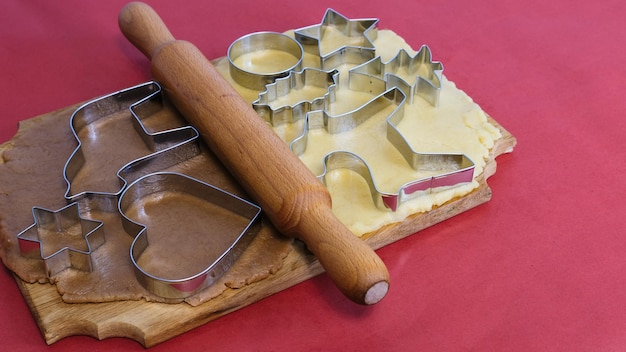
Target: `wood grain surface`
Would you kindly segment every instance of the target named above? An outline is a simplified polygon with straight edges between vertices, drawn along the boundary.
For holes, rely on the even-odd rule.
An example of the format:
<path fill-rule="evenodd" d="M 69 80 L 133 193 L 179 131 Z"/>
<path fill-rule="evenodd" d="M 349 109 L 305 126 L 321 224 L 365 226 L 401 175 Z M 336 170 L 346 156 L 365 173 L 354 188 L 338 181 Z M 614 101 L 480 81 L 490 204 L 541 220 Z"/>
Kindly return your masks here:
<path fill-rule="evenodd" d="M 324 272 L 316 258 L 307 250 L 302 242 L 295 240 L 293 249 L 285 259 L 283 267 L 268 278 L 237 289 L 228 288 L 219 296 L 201 305 L 193 307 L 185 303 L 175 304 L 168 304 L 143 301 L 124 301 L 105 303 L 69 304 L 64 302 L 54 286 L 50 284 L 27 283 L 17 278 L 16 281 L 46 342 L 51 344 L 65 337 L 75 335 L 87 335 L 99 339 L 118 337 L 130 338 L 147 347 L 157 344 L 239 309 Z M 483 173 L 480 177 L 480 187 L 464 197 L 451 201 L 426 213 L 415 214 L 401 222 L 386 226 L 364 236 L 365 241 L 372 249 L 377 249 L 418 232 L 423 229 L 468 210 L 489 200 L 492 193 L 485 180 L 496 172 L 496 156 L 512 151 L 517 140 L 494 120 L 489 120 L 502 131 L 502 136 L 495 144 Z M 66 108 L 22 122 L 20 129 L 37 128 L 39 119 L 64 119 L 72 113 L 76 106 Z M 12 148 L 12 141 L 0 145 L 0 151 Z M 32 155 L 34 159 L 42 155 Z"/>

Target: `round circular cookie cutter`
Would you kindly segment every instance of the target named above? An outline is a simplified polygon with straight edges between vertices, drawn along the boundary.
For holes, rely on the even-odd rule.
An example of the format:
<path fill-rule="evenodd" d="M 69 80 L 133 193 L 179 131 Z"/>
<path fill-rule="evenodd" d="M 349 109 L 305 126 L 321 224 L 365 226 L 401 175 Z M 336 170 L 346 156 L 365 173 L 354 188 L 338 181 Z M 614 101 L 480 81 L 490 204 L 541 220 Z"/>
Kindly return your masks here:
<path fill-rule="evenodd" d="M 241 37 L 233 42 L 228 49 L 229 70 L 232 78 L 243 87 L 256 90 L 263 90 L 267 84 L 272 84 L 277 78 L 286 77 L 292 70 L 301 70 L 304 54 L 304 49 L 298 41 L 286 34 L 275 32 L 256 32 Z M 276 58 L 268 60 L 269 56 Z"/>

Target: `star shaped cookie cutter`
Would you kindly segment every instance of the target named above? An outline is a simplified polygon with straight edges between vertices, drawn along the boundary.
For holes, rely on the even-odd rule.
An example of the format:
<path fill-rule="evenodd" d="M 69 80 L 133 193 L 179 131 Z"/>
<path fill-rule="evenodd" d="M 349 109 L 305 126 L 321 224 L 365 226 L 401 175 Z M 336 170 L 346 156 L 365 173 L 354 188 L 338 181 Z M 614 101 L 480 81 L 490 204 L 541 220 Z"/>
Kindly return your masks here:
<path fill-rule="evenodd" d="M 91 254 L 105 242 L 103 222 L 82 217 L 78 203 L 72 203 L 56 211 L 35 207 L 31 210 L 35 220 L 33 224 L 17 235 L 20 252 L 23 256 L 42 260 L 48 277 L 52 277 L 64 270 L 70 268 L 87 272 L 91 272 L 93 268 Z"/>
<path fill-rule="evenodd" d="M 161 86 L 154 82 L 149 82 L 109 94 L 86 103 L 75 110 L 70 119 L 70 127 L 78 145 L 68 159 L 63 169 L 63 175 L 67 185 L 65 196 L 68 205 L 56 211 L 36 207 L 31 208 L 36 222 L 17 236 L 23 257 L 43 260 L 48 278 L 68 268 L 73 268 L 88 272 L 93 270 L 90 254 L 104 242 L 104 235 L 97 220 L 88 218 L 85 212 L 93 210 L 109 212 L 117 212 L 118 197 L 127 184 L 142 176 L 184 161 L 200 153 L 197 131 L 193 127 L 187 126 L 150 133 L 144 124 L 146 118 L 163 106 Z M 71 193 L 73 180 L 86 162 L 82 143 L 79 137 L 79 130 L 88 131 L 88 138 L 93 138 L 94 133 L 91 126 L 120 111 L 126 111 L 130 113 L 134 130 L 139 135 L 149 152 L 137 159 L 131 159 L 111 176 L 119 179 L 119 188 L 112 192 L 90 189 L 75 194 Z M 91 244 L 87 243 L 87 247 L 69 247 L 54 251 L 48 249 L 56 242 L 64 240 L 70 234 L 77 231 L 79 222 L 84 230 L 84 237 L 92 238 Z M 68 226 L 73 222 L 74 226 Z"/>
<path fill-rule="evenodd" d="M 349 77 L 350 87 L 356 87 L 361 90 L 368 86 L 372 86 L 371 90 L 376 91 L 397 87 L 403 91 L 407 98 L 408 104 L 413 104 L 414 96 L 420 96 L 434 106 L 438 105 L 441 88 L 443 65 L 439 62 L 433 62 L 431 50 L 424 44 L 413 57 L 405 49 L 401 49 L 389 62 L 383 62 L 380 56 L 349 70 Z"/>
<path fill-rule="evenodd" d="M 320 66 L 323 70 L 334 68 L 346 63 L 353 64 L 359 64 L 367 61 L 375 57 L 375 47 L 373 42 L 377 37 L 377 30 L 376 26 L 379 20 L 375 18 L 363 19 L 349 19 L 334 10 L 329 8 L 325 13 L 322 22 L 319 24 L 306 27 L 295 30 L 294 35 L 296 40 L 300 42 L 306 52 L 311 53 L 320 57 Z M 335 44 L 329 49 L 325 50 L 325 41 L 329 41 L 330 37 L 340 37 L 340 44 Z"/>

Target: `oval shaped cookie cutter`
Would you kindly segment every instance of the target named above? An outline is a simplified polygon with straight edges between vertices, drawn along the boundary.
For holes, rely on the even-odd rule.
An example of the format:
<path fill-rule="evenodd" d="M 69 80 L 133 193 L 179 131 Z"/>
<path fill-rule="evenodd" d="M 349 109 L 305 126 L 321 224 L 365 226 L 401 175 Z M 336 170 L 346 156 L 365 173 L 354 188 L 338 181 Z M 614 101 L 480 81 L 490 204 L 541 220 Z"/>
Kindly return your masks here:
<path fill-rule="evenodd" d="M 158 172 L 141 177 L 128 186 L 121 195 L 118 207 L 123 220 L 123 226 L 127 233 L 135 238 L 130 246 L 130 254 L 137 279 L 147 290 L 161 297 L 174 300 L 179 300 L 190 296 L 210 286 L 226 272 L 252 240 L 259 230 L 261 225 L 260 218 L 261 208 L 241 198 L 203 182 L 180 173 Z M 247 219 L 248 223 L 242 230 L 234 235 L 228 247 L 219 249 L 220 255 L 214 258 L 206 268 L 190 276 L 174 278 L 161 277 L 149 272 L 139 262 L 142 255 L 149 246 L 149 229 L 144 225 L 134 220 L 127 215 L 129 208 L 139 199 L 166 192 L 184 193 L 213 204 Z M 191 241 L 194 236 L 226 235 L 213 233 L 208 227 L 205 234 L 176 234 L 176 236 L 184 235 L 190 237 L 179 239 L 183 241 Z"/>
<path fill-rule="evenodd" d="M 232 79 L 243 87 L 255 90 L 262 90 L 268 84 L 272 83 L 278 78 L 287 76 L 292 71 L 301 69 L 304 51 L 299 42 L 287 35 L 275 32 L 256 32 L 241 37 L 233 42 L 228 49 L 229 70 Z M 267 59 L 272 55 L 281 55 L 272 59 Z M 285 57 L 288 57 L 287 63 L 283 63 Z"/>

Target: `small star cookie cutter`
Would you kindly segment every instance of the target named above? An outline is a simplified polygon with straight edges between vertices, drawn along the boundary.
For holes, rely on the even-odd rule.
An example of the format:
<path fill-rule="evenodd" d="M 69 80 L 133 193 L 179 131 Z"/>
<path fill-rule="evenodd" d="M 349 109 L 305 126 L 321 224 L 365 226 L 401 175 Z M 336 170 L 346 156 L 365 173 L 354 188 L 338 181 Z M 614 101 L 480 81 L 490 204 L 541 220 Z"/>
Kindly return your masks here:
<path fill-rule="evenodd" d="M 203 182 L 180 173 L 166 172 L 159 172 L 146 175 L 136 180 L 126 188 L 120 197 L 118 205 L 124 229 L 134 239 L 130 248 L 131 257 L 137 279 L 147 290 L 161 297 L 175 301 L 188 297 L 210 286 L 227 271 L 257 234 L 261 225 L 260 218 L 261 208 L 254 204 L 234 195 Z M 202 201 L 211 203 L 220 208 L 233 213 L 246 220 L 241 222 L 241 227 L 229 234 L 229 241 L 222 241 L 225 247 L 207 251 L 218 253 L 210 259 L 210 264 L 198 271 L 181 277 L 172 274 L 168 275 L 156 274 L 141 264 L 141 257 L 149 247 L 150 228 L 129 214 L 133 204 L 144 198 L 148 199 L 156 194 L 162 199 L 166 193 L 179 194 L 186 194 Z M 179 240 L 188 242 L 199 236 L 225 236 L 224 232 L 215 234 L 216 229 L 204 228 L 202 233 L 179 234 L 187 237 Z M 167 262 L 167 259 L 157 258 L 151 259 L 156 261 Z M 199 258 L 184 258 L 195 262 Z M 146 211 L 143 206 L 141 212 Z"/>
<path fill-rule="evenodd" d="M 325 13 L 322 22 L 319 24 L 305 27 L 295 30 L 294 35 L 296 40 L 300 42 L 306 52 L 319 56 L 321 69 L 326 70 L 338 67 L 343 64 L 359 64 L 375 58 L 375 47 L 373 43 L 377 38 L 378 32 L 376 27 L 379 20 L 375 18 L 363 19 L 349 19 L 329 7 Z M 339 39 L 340 43 L 332 45 L 330 49 L 326 48 L 332 36 Z"/>
<path fill-rule="evenodd" d="M 32 211 L 35 222 L 17 235 L 20 252 L 23 256 L 42 260 L 48 277 L 53 277 L 66 269 L 71 268 L 82 271 L 89 272 L 93 271 L 93 265 L 91 254 L 105 242 L 103 223 L 83 217 L 80 212 L 79 203 L 72 203 L 56 211 L 38 207 L 33 207 Z"/>
<path fill-rule="evenodd" d="M 55 211 L 37 207 L 32 208 L 35 223 L 17 235 L 21 255 L 27 258 L 43 260 L 46 275 L 50 278 L 64 270 L 71 268 L 90 273 L 94 269 L 91 254 L 105 242 L 101 221 L 89 218 L 86 214 L 93 210 L 110 212 L 117 211 L 117 197 L 131 177 L 137 177 L 137 170 L 141 168 L 143 173 L 149 172 L 150 167 L 138 166 L 142 164 L 147 165 L 160 154 L 164 160 L 168 159 L 169 150 L 178 144 L 179 136 L 164 136 L 160 134 L 148 135 L 141 123 L 141 114 L 155 109 L 147 107 L 161 94 L 161 87 L 156 82 L 149 82 L 98 98 L 84 104 L 75 110 L 70 119 L 70 127 L 78 145 L 66 162 L 63 169 L 63 175 L 67 185 L 65 196 L 68 205 Z M 134 127 L 147 135 L 141 138 L 152 148 L 158 151 L 152 155 L 129 163 L 117 175 L 121 185 L 119 190 L 115 192 L 83 191 L 77 194 L 71 194 L 71 182 L 85 162 L 81 141 L 77 132 L 83 129 L 88 130 L 91 125 L 114 113 L 130 109 L 135 121 Z M 57 242 L 67 242 L 70 238 L 75 245 L 62 246 L 55 251 L 48 248 L 57 246 Z M 132 109 L 137 109 L 140 113 L 135 113 Z M 123 173 L 128 179 L 121 178 Z M 164 163 L 160 161 L 152 164 Z"/>

